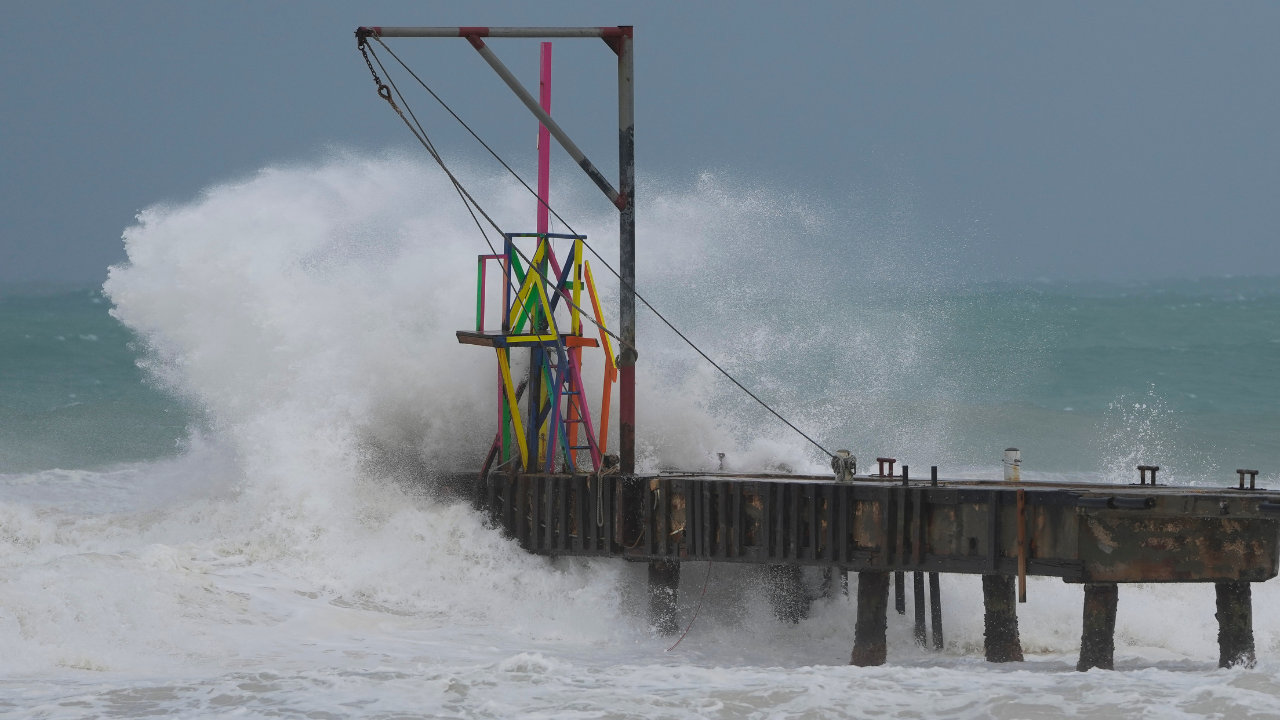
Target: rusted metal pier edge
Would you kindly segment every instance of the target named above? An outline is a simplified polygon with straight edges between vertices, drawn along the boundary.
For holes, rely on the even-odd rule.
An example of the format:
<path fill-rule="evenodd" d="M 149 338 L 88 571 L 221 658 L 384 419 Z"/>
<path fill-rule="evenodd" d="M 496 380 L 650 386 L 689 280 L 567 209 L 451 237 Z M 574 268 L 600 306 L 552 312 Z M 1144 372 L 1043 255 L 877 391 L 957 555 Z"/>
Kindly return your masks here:
<path fill-rule="evenodd" d="M 1014 579 L 1025 587 L 1025 576 L 1047 576 L 1085 585 L 1084 628 L 1079 669 L 1111 668 L 1118 583 L 1215 582 L 1222 666 L 1254 662 L 1249 584 L 1275 578 L 1280 560 L 1280 493 L 1256 489 L 1181 487 L 1154 484 L 1116 485 L 860 477 L 838 483 L 833 476 L 667 473 L 654 476 L 515 474 L 494 472 L 478 487 L 477 504 L 528 552 L 557 556 L 614 557 L 650 563 L 651 610 L 656 628 L 672 632 L 680 561 L 742 562 L 778 566 L 819 566 L 859 574 L 853 664 L 883 664 L 890 573 L 964 573 L 984 576 L 988 660 L 1019 660 Z M 917 639 L 924 644 L 923 575 L 917 575 Z M 935 643 L 942 639 L 936 577 L 932 577 Z M 898 612 L 905 610 L 899 574 Z"/>

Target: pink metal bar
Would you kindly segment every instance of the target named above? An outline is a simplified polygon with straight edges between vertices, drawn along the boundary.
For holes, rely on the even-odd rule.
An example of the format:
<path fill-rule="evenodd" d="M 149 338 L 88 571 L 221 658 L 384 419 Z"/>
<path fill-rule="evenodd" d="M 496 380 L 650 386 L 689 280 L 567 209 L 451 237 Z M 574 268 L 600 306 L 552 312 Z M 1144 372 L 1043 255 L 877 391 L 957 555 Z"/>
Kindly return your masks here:
<path fill-rule="evenodd" d="M 484 332 L 484 319 L 486 303 L 486 294 L 487 264 L 489 260 L 498 261 L 500 269 L 503 269 L 504 256 L 500 255 L 478 255 L 479 271 L 479 295 L 477 325 L 477 332 Z"/>
<path fill-rule="evenodd" d="M 599 472 L 601 463 L 601 451 L 596 441 L 594 429 L 588 405 L 585 401 L 585 387 L 582 382 L 578 360 L 571 353 L 569 359 L 570 370 L 572 374 L 572 381 L 579 394 L 575 396 L 569 396 L 571 403 L 576 396 L 580 419 L 584 422 L 586 436 L 594 471 Z"/>
<path fill-rule="evenodd" d="M 550 147 L 551 143 L 550 133 L 546 125 L 539 124 L 537 147 L 538 153 L 538 197 L 540 201 L 537 207 L 537 233 L 544 234 L 549 232 L 549 210 Z M 540 106 L 549 116 L 551 111 L 552 42 L 542 42 L 540 46 Z"/>

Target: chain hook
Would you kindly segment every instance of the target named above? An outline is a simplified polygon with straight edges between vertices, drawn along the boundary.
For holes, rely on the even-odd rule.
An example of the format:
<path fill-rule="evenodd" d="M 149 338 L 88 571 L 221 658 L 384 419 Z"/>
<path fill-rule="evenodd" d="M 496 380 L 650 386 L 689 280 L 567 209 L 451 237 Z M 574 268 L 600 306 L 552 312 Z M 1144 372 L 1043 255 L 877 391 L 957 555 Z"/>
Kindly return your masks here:
<path fill-rule="evenodd" d="M 381 80 L 373 66 L 366 49 L 366 40 L 364 36 L 358 36 L 358 47 L 371 73 L 373 81 L 377 87 L 377 92 L 380 97 L 388 102 L 394 108 L 399 111 L 392 97 L 391 89 L 385 84 Z"/>

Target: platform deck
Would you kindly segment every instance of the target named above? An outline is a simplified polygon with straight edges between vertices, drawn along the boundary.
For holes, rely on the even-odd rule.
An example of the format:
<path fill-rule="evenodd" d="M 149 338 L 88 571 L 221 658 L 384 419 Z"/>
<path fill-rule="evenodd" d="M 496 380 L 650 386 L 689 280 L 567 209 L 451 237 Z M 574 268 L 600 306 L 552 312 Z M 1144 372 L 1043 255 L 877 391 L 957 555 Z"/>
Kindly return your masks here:
<path fill-rule="evenodd" d="M 1058 577 L 1073 583 L 1156 582 L 1261 582 L 1276 576 L 1280 557 L 1280 492 L 1158 485 L 1060 484 L 958 480 L 921 481 L 862 476 L 842 483 L 829 476 L 668 473 L 653 476 L 509 474 L 490 473 L 478 498 L 492 519 L 530 552 L 550 555 L 618 557 L 638 561 L 707 561 L 829 566 L 851 571 L 907 571 L 1018 575 L 1020 548 L 1026 553 L 1025 575 Z"/>

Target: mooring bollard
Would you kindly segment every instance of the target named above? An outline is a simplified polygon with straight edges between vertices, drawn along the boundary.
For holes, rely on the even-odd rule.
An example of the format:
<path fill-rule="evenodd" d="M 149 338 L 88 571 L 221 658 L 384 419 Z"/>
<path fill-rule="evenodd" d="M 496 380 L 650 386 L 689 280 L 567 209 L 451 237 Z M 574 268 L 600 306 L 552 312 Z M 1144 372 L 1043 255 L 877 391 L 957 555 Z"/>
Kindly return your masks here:
<path fill-rule="evenodd" d="M 1152 486 L 1156 485 L 1156 475 L 1160 468 L 1159 466 L 1145 465 L 1139 465 L 1137 468 L 1140 474 L 1140 485 L 1146 485 L 1147 481 L 1148 473 L 1150 473 L 1150 483 Z"/>
<path fill-rule="evenodd" d="M 768 567 L 768 596 L 771 607 L 778 620 L 784 622 L 797 623 L 809 615 L 811 599 L 803 583 L 803 567 L 799 565 L 787 565 L 775 564 Z"/>
<path fill-rule="evenodd" d="M 1256 663 L 1254 638 L 1252 627 L 1251 594 L 1250 582 L 1224 582 L 1216 584 L 1216 617 L 1219 623 L 1218 641 L 1220 648 L 1219 667 L 1227 668 L 1236 666 L 1253 667 Z"/>
<path fill-rule="evenodd" d="M 1007 448 L 1004 452 L 1003 464 L 1004 468 L 1004 481 L 1020 481 L 1020 451 L 1016 448 Z"/>
<path fill-rule="evenodd" d="M 1080 655 L 1077 666 L 1077 671 L 1086 671 L 1092 668 L 1112 670 L 1114 663 L 1114 632 L 1118 600 L 1118 585 L 1114 583 L 1090 583 L 1084 585 L 1083 626 Z"/>
<path fill-rule="evenodd" d="M 1024 660 L 1020 642 L 1016 611 L 1015 585 L 1013 577 L 999 575 L 982 575 L 985 611 L 985 637 L 984 642 L 986 658 L 989 662 L 1001 662 L 1020 661 Z"/>
<path fill-rule="evenodd" d="M 886 636 L 889 582 L 889 574 L 885 572 L 858 572 L 857 604 L 857 618 L 855 626 L 855 641 L 851 656 L 851 665 L 864 667 L 881 665 L 885 663 L 887 655 L 887 645 Z"/>
<path fill-rule="evenodd" d="M 894 476 L 894 465 L 898 461 L 894 458 L 878 457 L 876 458 L 878 465 L 878 476 L 882 478 L 888 477 L 890 478 Z M 886 475 L 886 464 L 888 467 L 888 471 Z"/>
<path fill-rule="evenodd" d="M 663 635 L 675 634 L 679 629 L 676 613 L 677 609 L 677 597 L 680 575 L 680 561 L 659 561 L 650 561 L 648 569 L 648 581 L 650 620 L 654 628 Z"/>

